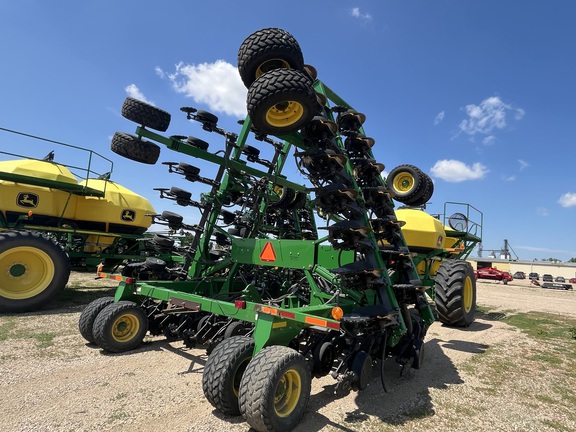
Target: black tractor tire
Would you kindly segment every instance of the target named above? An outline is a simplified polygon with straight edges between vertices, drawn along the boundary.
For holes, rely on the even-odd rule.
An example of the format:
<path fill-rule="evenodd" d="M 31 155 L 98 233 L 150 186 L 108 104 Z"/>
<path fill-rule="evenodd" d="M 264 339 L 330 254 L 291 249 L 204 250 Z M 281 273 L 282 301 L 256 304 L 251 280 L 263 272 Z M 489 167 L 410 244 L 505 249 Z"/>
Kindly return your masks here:
<path fill-rule="evenodd" d="M 303 192 L 297 192 L 294 199 L 292 201 L 287 207 L 287 210 L 299 210 L 303 209 L 306 205 L 308 196 L 307 197 L 307 193 Z"/>
<path fill-rule="evenodd" d="M 124 101 L 121 112 L 121 115 L 127 119 L 148 128 L 163 132 L 167 130 L 170 124 L 171 118 L 171 114 L 154 106 L 137 99 L 128 96 Z"/>
<path fill-rule="evenodd" d="M 196 115 L 195 113 L 196 119 L 196 120 L 202 123 L 210 123 L 215 125 L 218 123 L 219 119 L 217 116 L 207 111 L 201 110 L 197 110 Z"/>
<path fill-rule="evenodd" d="M 70 262 L 69 258 L 62 248 L 51 239 L 37 232 L 25 231 L 2 231 L 0 235 L 0 313 L 16 313 L 32 311 L 37 309 L 55 299 L 65 287 L 68 281 L 70 273 Z"/>
<path fill-rule="evenodd" d="M 179 200 L 187 201 L 191 199 L 192 195 L 192 193 L 183 189 L 176 187 L 171 187 L 170 192 L 173 195 Z"/>
<path fill-rule="evenodd" d="M 227 325 L 223 335 L 224 339 L 227 339 L 236 336 L 243 336 L 248 333 L 249 329 L 243 321 L 238 321 L 236 320 Z"/>
<path fill-rule="evenodd" d="M 284 30 L 276 28 L 267 28 L 255 32 L 246 38 L 241 45 L 238 52 L 238 69 L 242 80 L 247 88 L 260 76 L 269 71 L 280 68 L 287 68 L 299 70 L 303 70 L 304 66 L 304 62 L 301 49 L 295 38 L 289 33 Z"/>
<path fill-rule="evenodd" d="M 474 320 L 476 305 L 476 280 L 472 266 L 467 262 L 463 260 L 445 260 L 440 266 L 435 276 L 435 300 L 436 310 L 440 321 L 445 325 L 457 327 L 468 327 Z"/>
<path fill-rule="evenodd" d="M 183 220 L 183 217 L 179 214 L 168 211 L 163 211 L 161 215 L 163 219 L 172 224 L 178 225 L 182 224 Z"/>
<path fill-rule="evenodd" d="M 214 348 L 205 365 L 202 380 L 202 386 L 205 396 L 212 405 L 222 413 L 227 415 L 236 416 L 240 414 L 238 400 L 238 396 L 241 378 L 248 364 L 252 358 L 254 347 L 254 339 L 243 336 L 235 336 L 224 340 Z"/>
<path fill-rule="evenodd" d="M 288 69 L 278 69 L 266 73 L 258 78 L 249 89 L 247 99 L 247 109 L 254 126 L 260 133 L 276 135 L 284 135 L 296 131 L 305 125 L 314 117 L 317 106 L 316 95 L 311 83 L 304 73 L 296 70 Z"/>
<path fill-rule="evenodd" d="M 114 302 L 114 297 L 108 297 L 99 298 L 93 301 L 86 306 L 82 312 L 79 319 L 79 330 L 82 337 L 89 343 L 94 344 L 95 342 L 93 331 L 93 325 L 97 316 L 105 307 Z"/>
<path fill-rule="evenodd" d="M 427 174 L 420 172 L 421 176 L 421 180 L 423 184 L 419 192 L 414 194 L 410 199 L 402 201 L 405 205 L 416 207 L 425 205 L 430 199 L 432 196 L 434 189 L 433 183 L 431 178 Z"/>
<path fill-rule="evenodd" d="M 160 154 L 160 147 L 156 144 L 140 139 L 136 136 L 121 132 L 116 132 L 112 139 L 111 146 L 111 150 L 115 153 L 128 159 L 138 162 L 151 165 L 156 163 Z"/>
<path fill-rule="evenodd" d="M 286 209 L 292 203 L 296 196 L 295 190 L 284 186 L 281 188 L 277 188 L 274 192 L 279 196 L 279 200 L 270 204 L 268 208 L 275 209 L 277 208 L 282 209 Z"/>
<path fill-rule="evenodd" d="M 432 180 L 427 174 L 423 173 L 425 182 L 425 186 L 421 196 L 417 201 L 416 203 L 411 205 L 420 206 L 425 204 L 432 198 L 434 191 L 434 184 Z"/>
<path fill-rule="evenodd" d="M 191 165 L 184 162 L 181 162 L 178 164 L 178 168 L 183 171 L 184 175 L 187 177 L 194 177 L 199 175 L 200 173 L 200 168 Z"/>
<path fill-rule="evenodd" d="M 165 261 L 159 258 L 155 257 L 147 257 L 143 265 L 143 267 L 149 270 L 156 272 L 161 272 L 165 269 L 167 265 Z"/>
<path fill-rule="evenodd" d="M 128 301 L 121 301 L 107 305 L 98 315 L 94 321 L 93 330 L 94 341 L 99 347 L 108 352 L 114 353 L 130 351 L 136 348 L 141 344 L 148 329 L 148 319 L 144 310 L 135 303 Z"/>
<path fill-rule="evenodd" d="M 187 139 L 187 143 L 199 149 L 204 150 L 208 150 L 209 146 L 209 143 L 196 137 L 190 136 Z M 198 171 L 197 175 L 199 173 L 199 169 Z"/>
<path fill-rule="evenodd" d="M 157 246 L 164 248 L 172 248 L 174 245 L 174 240 L 171 238 L 167 236 L 159 234 L 155 234 L 152 240 Z"/>
<path fill-rule="evenodd" d="M 310 395 L 311 387 L 311 374 L 309 365 L 302 355 L 289 347 L 275 345 L 264 348 L 249 362 L 240 384 L 239 401 L 240 411 L 249 425 L 257 431 L 288 431 L 294 428 L 300 420 L 305 412 Z"/>
<path fill-rule="evenodd" d="M 409 205 L 415 205 L 424 193 L 427 184 L 424 173 L 418 168 L 412 165 L 405 164 L 396 167 L 392 169 L 387 178 L 386 181 L 387 188 L 393 192 L 394 194 L 393 198 L 397 201 Z"/>
<path fill-rule="evenodd" d="M 124 266 L 121 271 L 121 275 L 127 277 L 135 278 L 137 277 L 139 272 L 143 269 L 143 262 L 132 262 L 134 263 L 129 263 Z"/>

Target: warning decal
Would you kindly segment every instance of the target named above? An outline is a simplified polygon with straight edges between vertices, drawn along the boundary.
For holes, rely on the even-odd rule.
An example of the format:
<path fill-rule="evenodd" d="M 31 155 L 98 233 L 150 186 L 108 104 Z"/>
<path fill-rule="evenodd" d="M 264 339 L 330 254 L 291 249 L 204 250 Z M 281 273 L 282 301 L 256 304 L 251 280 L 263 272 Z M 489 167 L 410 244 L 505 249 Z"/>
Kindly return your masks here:
<path fill-rule="evenodd" d="M 267 242 L 261 252 L 260 256 L 260 260 L 266 262 L 274 262 L 276 259 L 276 254 L 273 247 L 271 242 Z"/>

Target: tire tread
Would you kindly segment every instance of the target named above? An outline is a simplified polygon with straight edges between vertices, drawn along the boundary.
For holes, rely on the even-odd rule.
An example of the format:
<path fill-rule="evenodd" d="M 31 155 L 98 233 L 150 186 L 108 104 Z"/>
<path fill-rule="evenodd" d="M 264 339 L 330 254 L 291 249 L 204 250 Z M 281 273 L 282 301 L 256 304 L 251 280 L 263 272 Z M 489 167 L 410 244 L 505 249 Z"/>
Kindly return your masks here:
<path fill-rule="evenodd" d="M 265 431 L 290 430 L 295 425 L 287 425 L 281 427 L 271 421 L 277 417 L 273 404 L 266 404 L 267 397 L 274 394 L 274 389 L 270 388 L 274 379 L 282 369 L 302 355 L 289 347 L 273 345 L 265 348 L 256 355 L 249 364 L 241 381 L 239 399 L 240 411 L 251 427 L 258 431 Z M 302 404 L 306 407 L 310 394 L 311 373 L 308 365 L 305 369 L 306 376 L 302 380 Z"/>
<path fill-rule="evenodd" d="M 236 336 L 226 339 L 215 347 L 210 355 L 206 364 L 202 379 L 202 387 L 205 395 L 209 402 L 223 414 L 236 416 L 240 414 L 240 410 L 237 399 L 232 400 L 226 390 L 226 387 L 233 381 L 235 371 L 229 366 L 244 357 L 247 350 L 253 351 L 254 347 L 254 340 L 250 338 L 242 336 Z"/>
<path fill-rule="evenodd" d="M 86 306 L 82 312 L 79 319 L 79 330 L 82 337 L 90 343 L 95 343 L 93 328 L 94 322 L 98 314 L 108 305 L 114 302 L 114 297 L 102 297 L 93 301 Z"/>
<path fill-rule="evenodd" d="M 313 118 L 317 107 L 317 101 L 315 92 L 309 80 L 304 73 L 296 70 L 286 69 L 277 69 L 266 73 L 261 76 L 253 83 L 248 92 L 247 101 L 247 107 L 248 113 L 256 129 L 263 133 L 281 135 L 296 131 Z M 304 112 L 301 118 L 293 124 L 287 127 L 281 128 L 275 127 L 265 122 L 265 116 L 270 104 L 273 105 L 281 101 L 284 96 L 289 100 L 293 100 L 297 98 L 299 103 L 303 106 Z M 276 102 L 271 104 L 271 100 Z"/>
<path fill-rule="evenodd" d="M 474 274 L 471 266 L 468 262 L 461 260 L 447 260 L 442 263 L 437 272 L 435 278 L 435 299 L 436 309 L 440 321 L 446 325 L 458 327 L 467 327 L 473 322 L 476 299 L 476 288 Z M 471 311 L 467 314 L 464 309 L 463 289 L 464 283 L 466 277 L 471 277 L 473 282 L 473 302 Z"/>
<path fill-rule="evenodd" d="M 111 143 L 111 150 L 115 153 L 128 159 L 138 162 L 152 165 L 156 163 L 160 154 L 160 147 L 154 143 L 140 139 L 136 136 L 121 132 L 116 132 L 113 137 Z"/>
<path fill-rule="evenodd" d="M 104 350 L 112 353 L 129 351 L 138 347 L 141 343 L 148 329 L 148 322 L 146 316 L 136 303 L 129 301 L 120 301 L 108 305 L 98 314 L 94 322 L 93 329 L 95 343 Z M 141 322 L 140 333 L 134 337 L 131 341 L 124 343 L 119 343 L 112 340 L 109 332 L 113 323 L 117 318 L 119 313 L 130 309 L 139 310 L 145 319 Z"/>
<path fill-rule="evenodd" d="M 271 58 L 281 58 L 288 62 L 293 69 L 301 70 L 305 66 L 301 49 L 295 38 L 285 30 L 277 28 L 267 28 L 255 32 L 246 38 L 239 48 L 238 55 L 238 68 L 242 81 L 248 89 L 256 78 L 256 71 L 263 62 Z"/>
<path fill-rule="evenodd" d="M 154 106 L 132 97 L 128 97 L 124 100 L 121 112 L 122 116 L 131 121 L 161 132 L 165 132 L 169 127 L 171 119 L 171 114 Z"/>

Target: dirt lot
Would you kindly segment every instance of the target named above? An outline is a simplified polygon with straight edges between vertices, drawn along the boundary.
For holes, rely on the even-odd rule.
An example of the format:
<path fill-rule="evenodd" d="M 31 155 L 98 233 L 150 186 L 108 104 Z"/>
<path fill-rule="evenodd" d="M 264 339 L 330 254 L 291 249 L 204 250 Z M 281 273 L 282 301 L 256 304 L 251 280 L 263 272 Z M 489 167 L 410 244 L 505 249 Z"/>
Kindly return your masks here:
<path fill-rule="evenodd" d="M 466 329 L 453 329 L 435 322 L 427 334 L 425 367 L 402 377 L 391 360 L 385 374 L 389 393 L 382 392 L 377 366 L 368 390 L 339 399 L 333 398 L 334 380 L 328 377 L 315 381 L 308 409 L 296 432 L 351 431 L 571 431 L 576 430 L 576 373 L 569 359 L 562 360 L 562 345 L 554 347 L 556 362 L 547 361 L 548 347 L 501 320 L 504 315 L 532 311 L 550 312 L 576 318 L 576 291 L 556 291 L 529 287 L 527 283 L 502 284 L 482 281 L 478 287 L 478 303 L 490 311 L 479 314 L 476 322 Z M 110 355 L 86 344 L 76 329 L 80 311 L 89 300 L 103 294 L 101 290 L 89 290 L 80 295 L 71 290 L 67 297 L 50 310 L 17 316 L 0 316 L 0 390 L 3 394 L 0 431 L 110 431 L 114 430 L 155 431 L 159 429 L 174 431 L 249 431 L 242 418 L 229 418 L 217 413 L 204 398 L 201 387 L 202 370 L 207 357 L 202 349 L 187 349 L 179 342 L 168 343 L 161 338 L 148 339 L 140 349 L 129 353 Z M 102 287 L 111 282 L 93 280 L 76 274 L 70 285 L 83 289 L 90 285 Z"/>

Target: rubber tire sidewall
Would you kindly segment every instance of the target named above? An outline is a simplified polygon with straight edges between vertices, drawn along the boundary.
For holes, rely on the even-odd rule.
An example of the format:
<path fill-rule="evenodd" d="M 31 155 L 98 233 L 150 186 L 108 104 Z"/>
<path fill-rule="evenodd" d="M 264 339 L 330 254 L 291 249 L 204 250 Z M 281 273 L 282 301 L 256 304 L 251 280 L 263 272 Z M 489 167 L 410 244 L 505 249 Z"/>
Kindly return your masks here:
<path fill-rule="evenodd" d="M 260 133 L 282 136 L 297 131 L 311 120 L 314 116 L 318 105 L 315 92 L 310 82 L 301 71 L 287 69 L 278 69 L 263 74 L 250 86 L 247 97 L 247 110 L 254 126 Z M 302 115 L 291 123 L 282 126 L 272 125 L 266 118 L 269 111 L 275 106 L 285 102 L 294 102 L 299 104 L 302 110 Z"/>
<path fill-rule="evenodd" d="M 434 191 L 434 187 L 433 182 L 429 176 L 421 171 L 421 181 L 423 182 L 423 186 L 418 194 L 414 195 L 411 200 L 404 200 L 404 204 L 411 206 L 422 206 L 426 204 L 430 200 L 432 196 Z"/>
<path fill-rule="evenodd" d="M 169 127 L 171 119 L 171 115 L 167 112 L 149 104 L 135 98 L 127 97 L 124 101 L 121 111 L 121 115 L 125 118 L 138 124 L 164 133 Z"/>
<path fill-rule="evenodd" d="M 257 78 L 255 74 L 261 65 L 268 60 L 275 59 L 280 59 L 289 64 L 290 68 L 300 70 L 304 69 L 304 62 L 301 49 L 295 38 L 289 33 L 282 29 L 276 28 L 268 28 L 254 32 L 243 41 L 239 49 L 237 58 L 239 74 L 243 82 L 248 89 Z"/>
<path fill-rule="evenodd" d="M 159 234 L 155 234 L 152 240 L 152 242 L 156 244 L 157 246 L 165 248 L 170 248 L 174 247 L 175 242 L 172 238 Z"/>
<path fill-rule="evenodd" d="M 288 347 L 275 345 L 264 348 L 251 360 L 241 380 L 239 399 L 240 411 L 250 426 L 258 431 L 289 431 L 297 425 L 306 410 L 311 390 L 311 373 L 309 365 L 302 355 Z M 274 402 L 276 390 L 280 378 L 289 370 L 295 370 L 299 375 L 301 382 L 300 397 L 293 411 L 285 417 L 279 417 L 275 411 Z"/>
<path fill-rule="evenodd" d="M 422 196 L 424 192 L 426 183 L 423 172 L 415 166 L 411 165 L 401 165 L 396 167 L 391 171 L 386 179 L 386 185 L 388 189 L 394 192 L 394 196 L 393 197 L 396 201 L 410 205 Z M 408 173 L 413 178 L 414 184 L 410 190 L 406 192 L 399 191 L 394 188 L 394 182 L 396 177 L 403 173 Z"/>
<path fill-rule="evenodd" d="M 135 136 L 121 132 L 116 132 L 112 139 L 110 148 L 114 153 L 131 160 L 145 164 L 152 165 L 156 163 L 160 155 L 160 148 L 157 144 L 147 141 L 142 140 Z"/>
<path fill-rule="evenodd" d="M 130 301 L 121 301 L 107 305 L 98 315 L 94 322 L 93 329 L 94 339 L 96 344 L 105 351 L 114 353 L 130 351 L 138 347 L 142 342 L 148 330 L 148 319 L 144 310 L 135 303 Z M 130 313 L 139 319 L 139 325 L 138 332 L 127 342 L 116 341 L 112 335 L 113 325 L 117 318 L 127 313 Z"/>
<path fill-rule="evenodd" d="M 238 397 L 234 392 L 233 384 L 239 373 L 243 374 L 245 368 L 252 357 L 254 348 L 254 339 L 243 336 L 233 336 L 224 340 L 216 346 L 209 356 L 204 368 L 202 379 L 202 386 L 204 394 L 208 401 L 217 409 L 224 414 L 234 416 L 240 415 L 240 410 L 238 402 Z"/>
<path fill-rule="evenodd" d="M 79 331 L 82 337 L 89 343 L 94 344 L 95 342 L 93 331 L 93 325 L 97 316 L 105 307 L 114 302 L 114 297 L 107 296 L 109 297 L 103 297 L 96 299 L 87 305 L 82 312 L 79 319 Z"/>
<path fill-rule="evenodd" d="M 68 282 L 71 268 L 70 261 L 67 255 L 61 247 L 52 240 L 45 236 L 37 232 L 27 231 L 4 231 L 0 233 L 0 254 L 16 247 L 34 247 L 47 254 L 50 258 L 54 267 L 54 276 L 48 285 L 39 293 L 31 297 L 23 299 L 11 299 L 6 297 L 0 296 L 0 313 L 18 313 L 32 311 L 36 310 L 53 300 L 62 292 Z"/>
<path fill-rule="evenodd" d="M 436 310 L 440 321 L 445 325 L 459 327 L 468 327 L 474 320 L 476 305 L 476 279 L 471 264 L 463 260 L 445 260 L 438 269 L 434 278 L 435 282 L 434 289 Z M 466 311 L 464 306 L 464 290 L 466 278 L 469 278 L 472 285 L 472 299 L 470 311 Z"/>
<path fill-rule="evenodd" d="M 238 336 L 244 336 L 249 330 L 244 322 L 240 321 L 234 321 L 227 325 L 222 338 L 226 339 Z"/>

